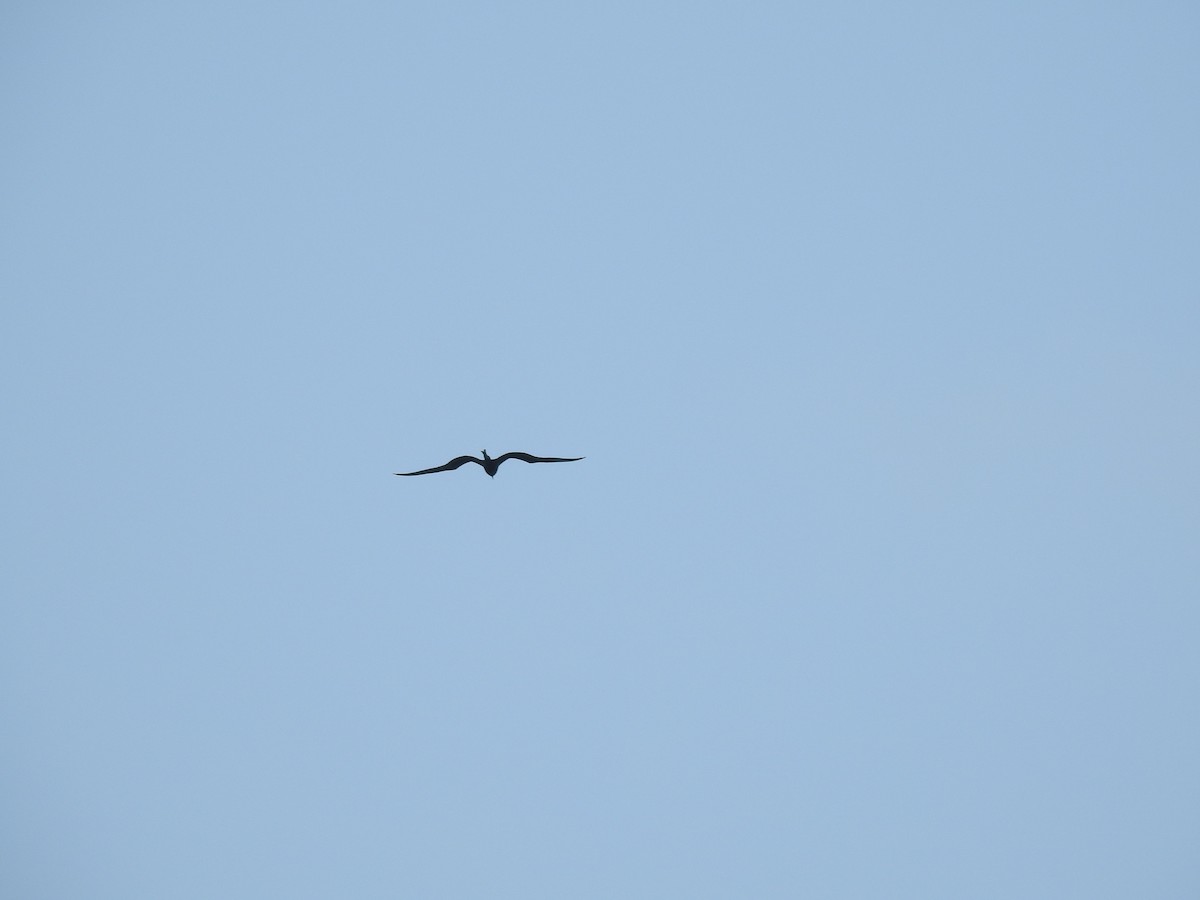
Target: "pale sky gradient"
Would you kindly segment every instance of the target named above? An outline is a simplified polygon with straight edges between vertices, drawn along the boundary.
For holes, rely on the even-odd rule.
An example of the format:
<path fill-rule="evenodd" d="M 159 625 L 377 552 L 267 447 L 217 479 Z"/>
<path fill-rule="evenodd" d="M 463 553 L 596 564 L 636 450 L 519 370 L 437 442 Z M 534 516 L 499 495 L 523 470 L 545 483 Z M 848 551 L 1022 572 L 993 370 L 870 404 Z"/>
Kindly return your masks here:
<path fill-rule="evenodd" d="M 25 900 L 731 899 L 1028 900 L 1200 897 L 1200 6 L 1183 2 L 843 3 L 9 2 L 0 16 L 0 347 L 4 564 L 0 572 L 0 895 Z M 482 449 L 588 458 L 580 463 L 392 477 Z"/>

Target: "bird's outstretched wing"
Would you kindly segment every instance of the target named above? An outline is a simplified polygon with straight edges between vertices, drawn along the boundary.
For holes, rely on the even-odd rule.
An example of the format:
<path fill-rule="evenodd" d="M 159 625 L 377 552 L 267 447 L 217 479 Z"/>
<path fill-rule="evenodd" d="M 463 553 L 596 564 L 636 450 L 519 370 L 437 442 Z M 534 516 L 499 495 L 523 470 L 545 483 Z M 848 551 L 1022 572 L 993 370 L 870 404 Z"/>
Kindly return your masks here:
<path fill-rule="evenodd" d="M 518 459 L 528 463 L 546 463 L 555 462 L 578 461 L 584 459 L 584 457 L 576 458 L 557 458 L 537 457 L 526 453 L 518 452 L 510 452 L 504 454 L 496 459 L 497 465 L 509 459 Z"/>
<path fill-rule="evenodd" d="M 456 469 L 465 464 L 473 462 L 482 465 L 481 461 L 471 456 L 460 456 L 441 466 L 408 473 L 394 473 L 395 475 L 406 476 L 414 476 L 452 470 Z"/>

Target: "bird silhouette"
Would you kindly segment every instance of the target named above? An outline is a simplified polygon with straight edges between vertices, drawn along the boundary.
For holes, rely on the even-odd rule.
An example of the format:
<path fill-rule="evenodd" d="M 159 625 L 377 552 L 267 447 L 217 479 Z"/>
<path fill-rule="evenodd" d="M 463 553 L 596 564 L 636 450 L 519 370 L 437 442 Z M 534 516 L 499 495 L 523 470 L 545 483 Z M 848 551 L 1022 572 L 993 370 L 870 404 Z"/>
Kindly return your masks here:
<path fill-rule="evenodd" d="M 561 458 L 539 457 L 520 452 L 510 452 L 496 458 L 490 457 L 486 450 L 482 450 L 482 460 L 471 456 L 463 456 L 457 457 L 445 464 L 440 466 L 407 473 L 393 473 L 400 476 L 413 476 L 453 470 L 458 468 L 468 463 L 475 463 L 482 466 L 489 477 L 494 477 L 501 464 L 510 459 L 517 459 L 529 463 L 545 463 L 577 461 L 585 458 Z"/>

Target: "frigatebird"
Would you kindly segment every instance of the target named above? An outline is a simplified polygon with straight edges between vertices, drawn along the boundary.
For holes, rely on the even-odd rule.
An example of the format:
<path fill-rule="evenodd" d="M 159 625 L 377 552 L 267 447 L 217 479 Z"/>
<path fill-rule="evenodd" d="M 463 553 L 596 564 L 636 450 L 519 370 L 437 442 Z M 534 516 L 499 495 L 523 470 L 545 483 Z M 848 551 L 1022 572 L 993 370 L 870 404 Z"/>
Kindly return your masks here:
<path fill-rule="evenodd" d="M 481 465 L 490 477 L 494 477 L 500 465 L 508 459 L 518 459 L 528 463 L 545 463 L 577 461 L 585 458 L 559 458 L 539 457 L 520 452 L 508 452 L 497 458 L 490 457 L 486 450 L 482 450 L 482 460 L 469 456 L 460 456 L 440 466 L 408 473 L 393 473 L 402 476 L 414 476 L 452 470 L 456 469 L 467 463 L 475 463 Z"/>

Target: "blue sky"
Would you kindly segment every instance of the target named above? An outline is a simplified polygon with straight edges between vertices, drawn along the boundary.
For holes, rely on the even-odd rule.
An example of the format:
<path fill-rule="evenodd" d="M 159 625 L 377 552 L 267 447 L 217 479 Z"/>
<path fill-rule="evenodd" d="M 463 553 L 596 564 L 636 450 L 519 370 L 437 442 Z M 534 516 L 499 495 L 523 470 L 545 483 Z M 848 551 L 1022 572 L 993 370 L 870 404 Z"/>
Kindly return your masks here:
<path fill-rule="evenodd" d="M 1200 136 L 1197 10 L 1185 3 L 234 4 L 12 3 L 0 17 L 0 107 L 10 135 L 0 148 L 4 547 L 0 625 L 0 884 L 19 898 L 935 898 L 1188 897 L 1200 889 L 1199 653 Z M 581 463 L 393 478 L 483 448 L 588 458 Z"/>

